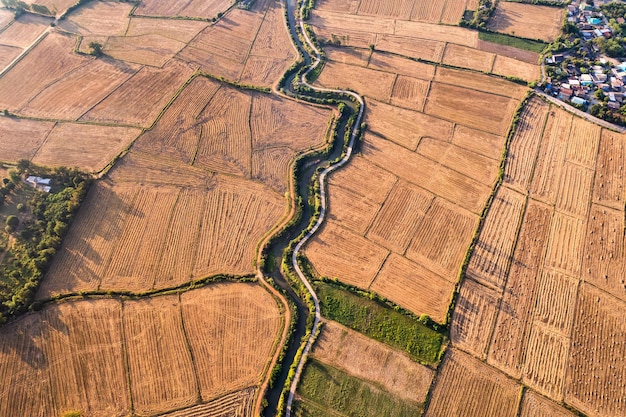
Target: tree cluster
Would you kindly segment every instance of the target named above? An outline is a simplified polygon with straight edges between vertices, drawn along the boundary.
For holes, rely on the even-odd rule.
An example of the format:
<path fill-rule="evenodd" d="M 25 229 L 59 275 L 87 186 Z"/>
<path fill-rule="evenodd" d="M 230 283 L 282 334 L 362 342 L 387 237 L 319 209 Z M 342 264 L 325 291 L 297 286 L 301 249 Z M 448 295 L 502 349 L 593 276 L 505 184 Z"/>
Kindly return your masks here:
<path fill-rule="evenodd" d="M 6 231 L 12 235 L 13 243 L 7 252 L 4 261 L 0 266 L 0 324 L 10 317 L 26 311 L 31 304 L 40 280 L 47 270 L 90 184 L 90 179 L 79 171 L 73 169 L 61 168 L 50 170 L 32 165 L 22 160 L 18 166 L 18 175 L 34 175 L 52 178 L 52 191 L 48 193 L 37 190 L 22 210 L 25 214 L 8 216 L 6 220 Z M 17 216 L 23 216 L 22 220 Z"/>

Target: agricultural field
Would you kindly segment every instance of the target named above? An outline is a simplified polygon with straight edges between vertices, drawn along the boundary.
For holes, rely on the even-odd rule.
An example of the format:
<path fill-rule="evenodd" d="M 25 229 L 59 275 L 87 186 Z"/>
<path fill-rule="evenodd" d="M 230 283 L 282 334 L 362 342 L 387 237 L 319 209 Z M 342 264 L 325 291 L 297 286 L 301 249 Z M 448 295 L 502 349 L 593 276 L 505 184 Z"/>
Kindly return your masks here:
<path fill-rule="evenodd" d="M 455 349 L 449 349 L 436 377 L 429 406 L 425 414 L 426 417 L 445 416 L 464 416 L 469 415 L 491 417 L 516 417 L 520 396 L 521 386 L 516 382 L 471 356 Z"/>
<path fill-rule="evenodd" d="M 0 393 L 0 412 L 4 414 L 58 416 L 71 409 L 93 416 L 151 415 L 177 409 L 191 407 L 187 414 L 183 410 L 174 415 L 193 415 L 196 409 L 211 410 L 220 405 L 247 417 L 259 383 L 274 349 L 281 322 L 278 306 L 268 293 L 256 284 L 232 283 L 218 283 L 188 292 L 137 300 L 101 299 L 75 301 L 49 305 L 39 312 L 28 315 L 2 328 L 0 342 L 0 374 L 7 383 Z M 88 375 L 99 375 L 98 382 Z"/>
<path fill-rule="evenodd" d="M 268 0 L 257 0 L 250 11 L 234 9 L 223 19 L 201 31 L 177 56 L 177 58 L 199 67 L 202 71 L 246 84 L 251 84 L 270 87 L 278 79 L 296 57 L 295 52 L 285 28 L 282 9 L 279 4 Z"/>
<path fill-rule="evenodd" d="M 67 238 L 40 290 L 42 298 L 69 291 L 108 290 L 144 291 L 177 286 L 190 281 L 221 273 L 244 275 L 252 274 L 257 241 L 282 217 L 285 207 L 283 193 L 286 189 L 289 162 L 297 152 L 322 143 L 329 117 L 329 111 L 255 92 L 245 92 L 205 77 L 197 77 L 175 100 L 153 128 L 138 138 L 128 154 L 112 169 L 108 179 L 95 185 Z M 283 150 L 285 157 L 277 161 L 272 159 L 276 150 Z"/>
<path fill-rule="evenodd" d="M 233 0 L 218 0 L 202 1 L 198 0 L 186 1 L 176 1 L 165 3 L 158 0 L 143 0 L 133 14 L 140 16 L 173 17 L 186 17 L 208 19 L 214 18 L 223 13 L 233 5 Z"/>
<path fill-rule="evenodd" d="M 416 1 L 412 8 L 406 0 L 393 3 L 361 0 L 348 2 L 321 2 L 317 8 L 313 10 L 310 21 L 318 38 L 323 42 L 333 45 L 339 45 L 357 48 L 373 48 L 379 52 L 387 52 L 405 57 L 466 68 L 506 76 L 510 76 L 529 81 L 539 78 L 538 54 L 479 40 L 477 32 L 465 28 L 452 26 L 458 23 L 465 9 L 463 0 L 451 0 L 430 2 Z M 344 74 L 342 81 L 350 77 Z M 411 8 L 411 17 L 406 15 Z M 410 75 L 421 78 L 415 73 Z M 446 25 L 437 25 L 440 21 Z"/>
<path fill-rule="evenodd" d="M 484 205 L 498 174 L 499 159 L 513 113 L 526 92 L 525 88 L 507 81 L 468 71 L 431 66 L 376 52 L 365 68 L 363 59 L 340 62 L 330 61 L 316 82 L 331 89 L 343 73 L 343 83 L 370 98 L 366 115 L 368 129 L 362 140 L 360 153 L 348 167 L 332 175 L 329 182 L 329 220 L 305 248 L 306 255 L 317 273 L 379 294 L 418 315 L 426 314 L 443 323 L 458 274 L 478 221 L 478 214 Z M 516 194 L 502 197 L 502 211 L 522 210 L 524 199 Z M 512 250 L 516 231 L 514 223 L 506 238 Z M 484 269 L 493 266 L 490 258 L 486 256 Z M 508 200 L 517 201 L 515 205 L 507 204 Z M 415 79 L 404 74 L 417 74 Z M 496 226 L 493 233 L 501 233 Z M 356 79 L 348 80 L 355 73 Z"/>
<path fill-rule="evenodd" d="M 623 180 L 620 169 L 609 165 L 623 158 L 624 137 L 600 128 L 533 97 L 523 112 L 511 144 L 503 182 L 487 215 L 471 258 L 452 318 L 451 339 L 453 345 L 478 357 L 557 403 L 563 402 L 593 416 L 623 416 L 626 411 L 622 402 L 624 364 L 614 362 L 624 356 L 615 344 L 623 335 L 623 325 L 616 322 L 626 298 L 624 279 L 624 231 Z M 572 415 L 532 393 L 533 400 L 523 400 L 522 415 Z M 616 173 L 600 174 L 607 169 Z"/>
<path fill-rule="evenodd" d="M 548 42 L 552 41 L 559 35 L 564 15 L 566 12 L 564 8 L 537 5 L 514 2 L 503 1 L 498 3 L 494 14 L 489 20 L 487 27 L 490 30 L 528 39 L 537 39 Z"/>
<path fill-rule="evenodd" d="M 23 50 L 32 44 L 38 37 L 44 33 L 51 23 L 52 19 L 35 15 L 27 14 L 15 20 L 3 30 L 0 23 L 0 45 L 19 48 Z"/>
<path fill-rule="evenodd" d="M 381 343 L 368 338 L 333 321 L 326 322 L 312 352 L 312 357 L 319 361 L 339 369 L 355 377 L 376 383 L 383 387 L 386 391 L 399 398 L 413 402 L 422 403 L 425 399 L 434 374 L 432 370 L 411 360 L 408 356 L 392 349 Z"/>

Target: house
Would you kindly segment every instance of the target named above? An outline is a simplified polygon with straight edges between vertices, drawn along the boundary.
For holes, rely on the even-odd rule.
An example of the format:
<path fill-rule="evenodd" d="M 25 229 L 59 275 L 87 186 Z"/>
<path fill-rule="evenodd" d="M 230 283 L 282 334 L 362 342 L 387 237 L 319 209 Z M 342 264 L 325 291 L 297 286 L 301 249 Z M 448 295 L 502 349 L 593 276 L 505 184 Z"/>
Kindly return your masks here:
<path fill-rule="evenodd" d="M 572 103 L 579 105 L 586 105 L 587 103 L 587 101 L 586 100 L 579 97 L 574 97 L 571 99 Z"/>
<path fill-rule="evenodd" d="M 26 182 L 35 188 L 41 191 L 48 192 L 50 192 L 51 188 L 50 185 L 51 179 L 47 178 L 43 178 L 36 176 L 31 176 L 27 177 Z"/>
<path fill-rule="evenodd" d="M 580 84 L 584 86 L 589 86 L 594 84 L 592 76 L 589 74 L 582 74 L 580 77 Z"/>
<path fill-rule="evenodd" d="M 571 96 L 572 98 L 573 92 L 571 89 L 567 88 L 561 88 L 560 91 L 558 98 L 562 100 L 569 100 Z"/>
<path fill-rule="evenodd" d="M 613 102 L 609 101 L 607 104 L 607 107 L 610 109 L 615 110 L 619 110 L 620 108 L 620 104 L 614 101 Z"/>

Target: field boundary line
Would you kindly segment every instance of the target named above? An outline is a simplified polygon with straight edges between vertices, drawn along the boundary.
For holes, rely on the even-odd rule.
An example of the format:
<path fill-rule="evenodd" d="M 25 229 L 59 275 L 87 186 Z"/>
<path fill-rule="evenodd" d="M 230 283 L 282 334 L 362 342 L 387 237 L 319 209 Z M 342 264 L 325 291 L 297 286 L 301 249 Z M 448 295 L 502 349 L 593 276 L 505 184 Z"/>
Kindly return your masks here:
<path fill-rule="evenodd" d="M 8 72 L 14 67 L 24 58 L 28 55 L 30 51 L 36 47 L 53 29 L 49 27 L 40 35 L 27 47 L 15 58 L 6 66 L 0 71 L 0 77 L 4 76 Z"/>

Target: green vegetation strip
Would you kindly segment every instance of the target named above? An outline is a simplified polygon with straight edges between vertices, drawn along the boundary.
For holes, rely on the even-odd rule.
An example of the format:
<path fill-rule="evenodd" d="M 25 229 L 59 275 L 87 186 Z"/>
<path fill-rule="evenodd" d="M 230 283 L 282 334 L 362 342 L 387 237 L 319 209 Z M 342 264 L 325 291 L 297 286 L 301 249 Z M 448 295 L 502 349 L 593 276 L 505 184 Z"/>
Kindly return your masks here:
<path fill-rule="evenodd" d="M 405 417 L 415 417 L 422 414 L 422 404 L 401 400 L 372 384 L 351 376 L 337 369 L 311 359 L 305 368 L 298 392 L 305 399 L 295 403 L 294 415 L 298 417 L 326 417 L 332 415 L 343 415 L 351 417 L 377 417 L 382 416 Z"/>
<path fill-rule="evenodd" d="M 315 288 L 320 302 L 322 315 L 340 323 L 373 339 L 377 340 L 390 346 L 407 352 L 412 358 L 424 364 L 434 364 L 438 363 L 445 337 L 414 318 L 393 309 L 374 300 L 354 294 L 349 291 L 331 283 L 315 282 Z"/>
<path fill-rule="evenodd" d="M 516 47 L 516 48 L 530 51 L 540 53 L 546 48 L 547 44 L 542 42 L 507 35 L 498 33 L 481 31 L 478 33 L 480 41 L 481 40 L 508 46 Z"/>

